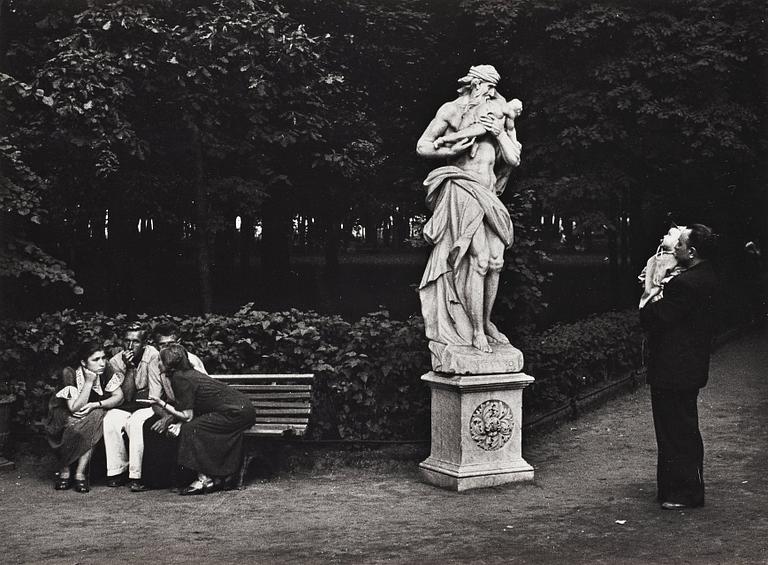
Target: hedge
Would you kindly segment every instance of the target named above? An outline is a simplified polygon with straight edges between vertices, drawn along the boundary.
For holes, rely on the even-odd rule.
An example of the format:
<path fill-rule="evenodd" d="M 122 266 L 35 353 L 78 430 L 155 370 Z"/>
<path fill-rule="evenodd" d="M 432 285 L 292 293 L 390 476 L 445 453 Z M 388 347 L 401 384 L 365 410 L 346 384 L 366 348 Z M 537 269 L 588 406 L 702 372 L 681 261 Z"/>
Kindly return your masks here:
<path fill-rule="evenodd" d="M 429 390 L 418 378 L 429 370 L 429 357 L 421 318 L 415 317 L 402 321 L 391 319 L 386 311 L 372 313 L 351 324 L 338 316 L 323 316 L 311 311 L 266 312 L 254 310 L 250 303 L 234 314 L 184 318 L 166 316 L 150 320 L 146 315 L 137 317 L 149 326 L 171 319 L 180 326 L 184 345 L 201 357 L 210 373 L 261 372 L 311 372 L 317 374 L 311 435 L 314 439 L 427 439 L 429 434 Z M 590 385 L 617 377 L 641 365 L 642 336 L 635 311 L 599 315 L 574 323 L 557 325 L 518 344 L 526 356 L 526 371 L 538 380 L 525 391 L 525 414 L 552 408 Z M 45 414 L 48 396 L 60 386 L 55 377 L 60 366 L 74 363 L 73 353 L 82 338 L 101 339 L 110 354 L 120 349 L 122 335 L 130 320 L 125 316 L 63 310 L 26 322 L 5 322 L 0 325 L 0 386 L 17 391 L 15 430 L 38 429 Z"/>
<path fill-rule="evenodd" d="M 636 309 L 620 312 L 610 312 L 592 316 L 573 323 L 557 324 L 540 334 L 532 336 L 520 347 L 524 352 L 526 364 L 525 371 L 535 377 L 536 381 L 524 391 L 524 410 L 526 414 L 544 411 L 574 399 L 589 390 L 621 377 L 644 366 L 644 336 Z"/>

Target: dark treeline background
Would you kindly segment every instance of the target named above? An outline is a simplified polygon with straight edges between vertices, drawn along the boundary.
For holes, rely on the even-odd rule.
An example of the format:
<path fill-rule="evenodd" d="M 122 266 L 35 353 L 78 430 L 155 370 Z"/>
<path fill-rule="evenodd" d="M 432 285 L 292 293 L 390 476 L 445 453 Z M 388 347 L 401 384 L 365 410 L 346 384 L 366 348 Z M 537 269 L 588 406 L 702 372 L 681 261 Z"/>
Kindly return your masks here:
<path fill-rule="evenodd" d="M 4 279 L 2 314 L 19 318 L 64 305 L 117 312 L 225 310 L 249 299 L 265 305 L 290 287 L 321 303 L 313 276 L 345 277 L 339 258 L 356 229 L 366 248 L 408 249 L 408 240 L 418 235 L 413 219 L 425 214 L 421 181 L 434 164 L 417 159 L 414 143 L 440 104 L 455 96 L 456 82 L 474 64 L 494 64 L 501 74 L 500 93 L 525 102 L 517 133 L 524 145 L 523 161 L 503 197 L 515 210 L 519 239 L 507 260 L 512 273 L 504 279 L 519 306 L 540 300 L 540 239 L 562 223 L 567 236 L 575 224 L 582 235 L 601 234 L 613 276 L 637 272 L 670 223 L 708 222 L 724 235 L 724 253 L 739 270 L 745 241 L 768 244 L 766 3 L 756 0 L 677 0 L 643 3 L 615 0 L 395 0 L 177 1 L 0 0 L 0 203 L 2 207 L 0 271 L 13 276 Z M 296 258 L 316 255 L 323 268 L 297 273 Z M 417 283 L 425 251 L 401 268 Z M 372 268 L 375 277 L 387 277 L 387 265 Z"/>

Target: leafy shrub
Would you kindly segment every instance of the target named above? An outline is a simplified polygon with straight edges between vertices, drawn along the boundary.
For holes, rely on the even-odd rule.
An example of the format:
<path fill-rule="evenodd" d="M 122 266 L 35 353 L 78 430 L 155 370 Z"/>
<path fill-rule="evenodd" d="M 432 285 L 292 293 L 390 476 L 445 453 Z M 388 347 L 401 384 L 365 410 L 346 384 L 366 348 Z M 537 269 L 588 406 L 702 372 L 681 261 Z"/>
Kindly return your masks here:
<path fill-rule="evenodd" d="M 152 320 L 153 324 L 166 320 L 175 321 L 181 330 L 183 344 L 201 357 L 210 373 L 256 372 L 265 373 L 311 372 L 316 375 L 312 429 L 314 438 L 373 439 L 427 439 L 429 434 L 429 389 L 419 378 L 431 368 L 422 319 L 415 317 L 405 321 L 392 320 L 386 311 L 372 313 L 351 324 L 339 317 L 295 310 L 267 313 L 246 305 L 233 315 L 213 315 L 184 318 L 167 316 Z M 526 413 L 548 409 L 591 385 L 617 377 L 641 364 L 641 333 L 635 312 L 607 313 L 570 324 L 560 324 L 519 344 L 526 357 L 526 372 L 538 379 L 526 391 Z M 120 339 L 129 322 L 126 316 L 64 311 L 44 315 L 30 322 L 3 322 L 0 326 L 0 383 L 9 380 L 17 397 L 16 421 L 35 430 L 44 419 L 48 396 L 61 385 L 55 379 L 61 366 L 74 363 L 73 354 L 82 338 L 102 340 L 107 351 L 114 352 L 120 345 Z"/>
<path fill-rule="evenodd" d="M 429 356 L 421 320 L 395 321 L 385 312 L 373 313 L 352 324 L 337 316 L 322 316 L 314 312 L 287 311 L 270 313 L 256 310 L 247 305 L 233 315 L 212 315 L 186 318 L 166 316 L 152 321 L 173 321 L 180 326 L 183 344 L 201 357 L 210 373 L 257 372 L 310 372 L 316 375 L 313 430 L 315 437 L 348 438 L 386 438 L 403 437 L 413 432 L 415 422 L 420 422 L 420 429 L 427 429 L 429 402 L 427 389 L 418 378 L 429 369 Z M 82 339 L 100 340 L 110 354 L 119 349 L 122 335 L 129 322 L 125 315 L 109 316 L 99 313 L 77 313 L 71 309 L 42 316 L 30 322 L 5 322 L 0 327 L 0 382 L 12 379 L 23 392 L 16 418 L 37 429 L 45 416 L 47 398 L 59 385 L 55 376 L 63 365 L 75 365 L 74 353 Z"/>
<path fill-rule="evenodd" d="M 526 358 L 526 372 L 534 376 L 537 381 L 526 389 L 524 407 L 528 413 L 559 404 L 600 383 L 612 380 L 642 366 L 643 333 L 635 310 L 620 312 L 610 312 L 589 317 L 573 323 L 555 325 L 540 334 L 531 336 L 522 347 Z"/>

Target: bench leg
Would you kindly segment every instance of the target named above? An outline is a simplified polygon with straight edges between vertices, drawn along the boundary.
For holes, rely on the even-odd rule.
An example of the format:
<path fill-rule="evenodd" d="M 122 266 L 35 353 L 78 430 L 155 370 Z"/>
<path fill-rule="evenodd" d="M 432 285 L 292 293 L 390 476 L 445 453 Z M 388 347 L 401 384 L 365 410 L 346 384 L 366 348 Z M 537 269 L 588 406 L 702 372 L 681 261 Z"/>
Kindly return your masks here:
<path fill-rule="evenodd" d="M 243 490 L 244 486 L 244 481 L 247 468 L 247 459 L 248 458 L 244 457 L 238 474 L 237 487 L 238 490 Z"/>

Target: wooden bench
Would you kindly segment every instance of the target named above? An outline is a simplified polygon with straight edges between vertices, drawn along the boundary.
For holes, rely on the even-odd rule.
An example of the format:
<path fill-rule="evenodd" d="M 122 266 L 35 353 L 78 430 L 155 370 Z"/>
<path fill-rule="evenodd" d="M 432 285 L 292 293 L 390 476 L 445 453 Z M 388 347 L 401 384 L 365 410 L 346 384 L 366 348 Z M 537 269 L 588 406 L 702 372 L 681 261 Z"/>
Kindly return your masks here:
<path fill-rule="evenodd" d="M 306 433 L 312 406 L 311 402 L 314 374 L 237 374 L 225 375 L 210 375 L 210 376 L 235 388 L 248 397 L 251 401 L 256 413 L 255 424 L 245 432 L 245 440 L 301 438 Z M 243 460 L 238 479 L 238 489 L 243 487 L 246 472 L 255 455 L 251 455 L 246 444 L 244 451 Z"/>

